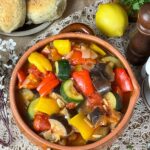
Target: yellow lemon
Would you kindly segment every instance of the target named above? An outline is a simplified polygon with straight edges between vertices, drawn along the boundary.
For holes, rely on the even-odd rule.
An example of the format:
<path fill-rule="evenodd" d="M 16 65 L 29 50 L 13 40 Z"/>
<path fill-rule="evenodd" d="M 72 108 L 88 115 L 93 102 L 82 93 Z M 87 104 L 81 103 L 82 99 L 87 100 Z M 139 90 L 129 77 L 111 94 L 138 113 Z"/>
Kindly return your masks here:
<path fill-rule="evenodd" d="M 96 13 L 96 17 L 95 19 L 97 28 L 104 34 L 110 37 L 118 37 L 122 36 L 128 25 L 128 16 L 126 12 L 119 4 L 115 3 L 109 3 L 105 4 L 101 4 L 99 5 Z"/>

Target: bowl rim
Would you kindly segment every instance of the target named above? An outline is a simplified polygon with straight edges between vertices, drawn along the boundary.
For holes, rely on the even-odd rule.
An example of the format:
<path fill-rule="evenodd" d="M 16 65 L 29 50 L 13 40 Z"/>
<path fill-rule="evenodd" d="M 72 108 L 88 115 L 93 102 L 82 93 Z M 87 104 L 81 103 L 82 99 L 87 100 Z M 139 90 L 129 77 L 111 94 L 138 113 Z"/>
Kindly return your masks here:
<path fill-rule="evenodd" d="M 44 145 L 47 147 L 59 149 L 74 150 L 92 149 L 102 145 L 104 145 L 109 144 L 106 142 L 110 142 L 113 138 L 117 137 L 120 132 L 124 129 L 130 118 L 135 105 L 140 93 L 140 88 L 130 67 L 127 61 L 121 53 L 109 43 L 98 37 L 81 33 L 62 33 L 60 34 L 54 35 L 44 39 L 40 41 L 28 49 L 19 60 L 16 65 L 13 71 L 10 81 L 9 90 L 9 94 L 10 104 L 11 110 L 16 121 L 20 128 L 24 130 L 24 134 L 26 134 L 30 139 L 31 141 L 31 138 L 38 143 L 39 146 Z M 45 140 L 33 131 L 30 128 L 23 120 L 17 108 L 15 100 L 15 88 L 17 77 L 17 72 L 26 61 L 28 56 L 34 51 L 39 50 L 40 48 L 56 39 L 77 39 L 86 40 L 102 46 L 108 51 L 115 55 L 117 57 L 118 57 L 125 67 L 131 79 L 134 89 L 131 96 L 129 104 L 127 110 L 122 119 L 116 128 L 110 133 L 105 137 L 91 144 L 89 144 L 82 146 L 74 146 L 76 147 L 70 146 L 62 146 L 57 144 L 51 143 L 50 142 Z"/>

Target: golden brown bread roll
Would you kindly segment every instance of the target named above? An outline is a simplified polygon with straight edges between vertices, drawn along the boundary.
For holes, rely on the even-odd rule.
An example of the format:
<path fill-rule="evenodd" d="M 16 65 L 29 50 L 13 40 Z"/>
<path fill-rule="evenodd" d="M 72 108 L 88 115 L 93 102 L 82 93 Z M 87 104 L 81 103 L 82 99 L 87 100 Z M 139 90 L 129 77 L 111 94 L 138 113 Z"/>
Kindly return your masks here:
<path fill-rule="evenodd" d="M 66 7 L 67 0 L 27 0 L 27 16 L 30 21 L 35 24 L 39 24 L 47 21 L 52 21 L 60 17 L 63 13 Z"/>
<path fill-rule="evenodd" d="M 0 0 L 0 30 L 4 32 L 9 33 L 20 27 L 24 25 L 26 16 L 26 4 L 25 0 Z"/>

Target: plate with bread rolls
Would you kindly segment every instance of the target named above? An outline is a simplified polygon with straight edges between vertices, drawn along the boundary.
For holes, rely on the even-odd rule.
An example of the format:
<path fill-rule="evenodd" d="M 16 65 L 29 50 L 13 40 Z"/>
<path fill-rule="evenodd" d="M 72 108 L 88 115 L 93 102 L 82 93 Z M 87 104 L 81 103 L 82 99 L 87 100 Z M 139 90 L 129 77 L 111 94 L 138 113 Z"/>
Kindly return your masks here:
<path fill-rule="evenodd" d="M 46 28 L 55 20 L 61 17 L 66 8 L 67 2 L 67 0 L 19 0 L 8 0 L 6 1 L 0 1 L 0 34 L 11 36 L 25 36 L 29 35 L 34 34 L 41 31 Z"/>

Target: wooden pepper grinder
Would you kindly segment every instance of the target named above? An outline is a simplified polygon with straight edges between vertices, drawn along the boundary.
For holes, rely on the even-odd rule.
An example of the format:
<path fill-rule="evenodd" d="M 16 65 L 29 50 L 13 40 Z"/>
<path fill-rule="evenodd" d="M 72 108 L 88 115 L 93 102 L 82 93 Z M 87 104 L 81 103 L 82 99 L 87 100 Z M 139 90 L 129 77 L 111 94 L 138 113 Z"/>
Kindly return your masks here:
<path fill-rule="evenodd" d="M 128 46 L 127 52 L 126 55 L 129 62 L 134 65 L 140 65 L 144 64 L 150 55 L 150 3 L 145 3 L 141 8 L 138 15 L 137 26 L 137 31 L 133 37 L 132 37 Z"/>

